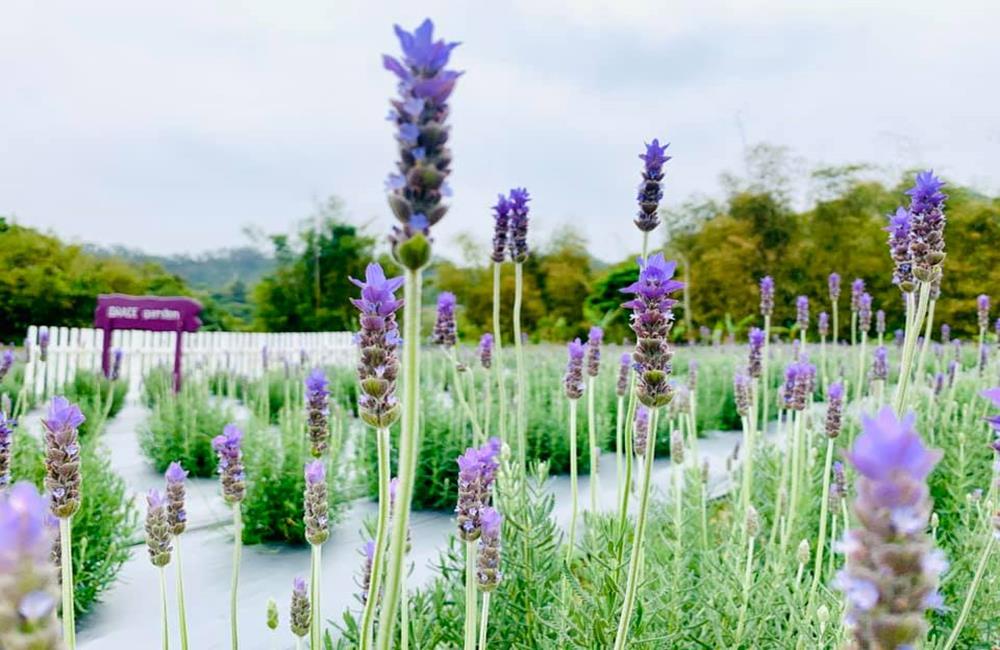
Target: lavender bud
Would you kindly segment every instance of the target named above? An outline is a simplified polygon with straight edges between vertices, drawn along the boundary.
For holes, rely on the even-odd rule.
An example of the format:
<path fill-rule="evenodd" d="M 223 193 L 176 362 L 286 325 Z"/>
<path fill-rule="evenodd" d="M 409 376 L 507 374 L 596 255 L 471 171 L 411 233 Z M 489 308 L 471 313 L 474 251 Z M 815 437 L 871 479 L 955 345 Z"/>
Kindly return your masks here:
<path fill-rule="evenodd" d="M 301 638 L 309 634 L 311 619 L 311 607 L 307 590 L 306 581 L 301 577 L 296 577 L 293 581 L 293 589 L 290 608 L 290 628 L 294 635 Z"/>
<path fill-rule="evenodd" d="M 844 385 L 840 382 L 836 382 L 829 385 L 827 389 L 827 408 L 825 424 L 825 432 L 828 438 L 832 439 L 838 437 L 842 428 L 843 401 L 844 395 Z"/>
<path fill-rule="evenodd" d="M 852 282 L 851 289 L 851 312 L 857 312 L 860 308 L 860 302 L 861 296 L 864 292 L 865 288 L 865 283 L 863 279 L 857 278 Z"/>
<path fill-rule="evenodd" d="M 328 501 L 325 464 L 320 460 L 314 460 L 305 466 L 304 514 L 305 532 L 306 540 L 314 546 L 323 544 L 329 537 L 329 506 Z"/>
<path fill-rule="evenodd" d="M 328 451 L 330 436 L 328 419 L 329 415 L 329 398 L 328 381 L 321 368 L 315 368 L 305 380 L 307 419 L 307 429 L 311 445 L 311 455 L 318 458 Z"/>
<path fill-rule="evenodd" d="M 644 405 L 638 405 L 635 411 L 633 426 L 633 448 L 635 453 L 640 457 L 644 457 L 647 451 L 649 428 L 649 411 Z"/>
<path fill-rule="evenodd" d="M 631 310 L 630 325 L 637 337 L 636 347 L 633 356 L 637 377 L 637 396 L 640 402 L 652 408 L 663 406 L 670 402 L 673 393 L 668 378 L 672 370 L 671 362 L 673 353 L 668 340 L 673 321 L 672 306 L 677 302 L 668 296 L 683 287 L 682 283 L 672 279 L 676 266 L 675 262 L 667 262 L 659 252 L 639 261 L 640 271 L 638 281 L 622 289 L 623 293 L 634 294 L 634 298 L 622 305 Z"/>
<path fill-rule="evenodd" d="M 491 258 L 494 263 L 501 264 L 504 262 L 508 245 L 510 216 L 509 215 L 511 206 L 509 201 L 505 195 L 499 194 L 497 204 L 493 207 L 494 215 L 494 234 L 492 242 L 492 247 Z"/>
<path fill-rule="evenodd" d="M 737 371 L 734 376 L 733 383 L 736 408 L 740 416 L 745 418 L 749 416 L 751 401 L 751 381 L 750 377 L 741 371 Z"/>
<path fill-rule="evenodd" d="M 946 323 L 942 323 L 940 327 L 940 340 L 943 345 L 947 345 L 951 340 L 951 327 Z"/>
<path fill-rule="evenodd" d="M 749 335 L 749 349 L 748 372 L 751 377 L 755 379 L 761 378 L 762 370 L 762 361 L 763 347 L 765 340 L 765 335 L 764 331 L 758 328 L 751 328 Z"/>
<path fill-rule="evenodd" d="M 989 296 L 985 294 L 982 294 L 977 297 L 977 309 L 978 323 L 980 331 L 985 332 L 989 326 L 989 320 L 990 300 Z"/>
<path fill-rule="evenodd" d="M 477 583 L 481 592 L 490 592 L 496 589 L 502 578 L 502 573 L 499 568 L 500 562 L 502 517 L 493 507 L 484 507 L 481 514 L 481 535 L 479 540 L 477 560 Z"/>
<path fill-rule="evenodd" d="M 818 332 L 821 337 L 825 339 L 829 333 L 829 315 L 825 311 L 819 313 L 818 320 Z"/>
<path fill-rule="evenodd" d="M 587 374 L 591 377 L 595 377 L 599 375 L 601 346 L 603 335 L 603 330 L 599 327 L 595 326 L 590 329 L 587 340 L 586 361 Z"/>
<path fill-rule="evenodd" d="M 185 483 L 188 474 L 178 462 L 172 462 L 165 473 L 166 485 L 166 513 L 170 534 L 176 536 L 182 534 L 186 528 L 187 519 L 185 507 L 186 488 Z"/>
<path fill-rule="evenodd" d="M 361 552 L 364 558 L 362 566 L 362 574 L 360 582 L 360 599 L 363 604 L 367 603 L 368 594 L 371 584 L 374 557 L 375 547 L 375 540 L 369 539 L 362 548 Z"/>
<path fill-rule="evenodd" d="M 481 364 L 484 369 L 490 369 L 492 365 L 493 351 L 494 344 L 493 339 L 493 335 L 489 333 L 484 333 L 481 338 L 478 348 Z"/>
<path fill-rule="evenodd" d="M 947 564 L 941 552 L 935 549 L 926 532 L 931 508 L 927 477 L 941 457 L 941 452 L 927 449 L 913 427 L 915 416 L 911 414 L 900 420 L 890 407 L 886 407 L 875 417 L 862 417 L 862 433 L 847 456 L 858 472 L 857 495 L 853 507 L 859 527 L 847 532 L 843 545 L 846 557 L 846 567 L 838 574 L 835 584 L 846 598 L 848 628 L 858 647 L 887 648 L 918 644 L 926 634 L 925 610 L 941 607 L 941 598 L 937 591 L 938 579 Z"/>
<path fill-rule="evenodd" d="M 437 304 L 437 315 L 432 334 L 432 343 L 439 345 L 447 349 L 453 347 L 457 341 L 457 327 L 455 317 L 456 295 L 448 291 L 439 293 Z"/>
<path fill-rule="evenodd" d="M 56 650 L 62 647 L 59 625 L 56 615 L 58 599 L 58 581 L 56 567 L 48 560 L 53 541 L 52 529 L 46 523 L 48 516 L 46 502 L 33 485 L 26 482 L 19 482 L 7 490 L 0 490 L 0 647 L 16 650 Z"/>
<path fill-rule="evenodd" d="M 397 300 L 394 294 L 403 284 L 403 277 L 387 279 L 380 264 L 372 263 L 366 267 L 366 278 L 364 282 L 351 278 L 351 282 L 361 289 L 361 299 L 351 299 L 352 304 L 361 312 L 360 320 L 361 330 L 357 336 L 360 355 L 357 369 L 360 383 L 359 411 L 361 419 L 372 427 L 387 428 L 399 418 L 400 408 L 395 392 L 399 366 L 397 350 L 401 340 L 395 314 L 403 305 L 403 300 Z"/>
<path fill-rule="evenodd" d="M 796 324 L 800 331 L 805 331 L 808 329 L 809 321 L 809 301 L 807 296 L 799 295 L 796 301 L 796 307 L 797 311 Z"/>
<path fill-rule="evenodd" d="M 527 190 L 523 188 L 515 188 L 510 191 L 509 198 L 511 211 L 510 216 L 510 237 L 509 246 L 512 260 L 517 263 L 521 263 L 527 260 L 528 252 L 527 234 L 528 230 L 528 215 L 529 209 L 527 204 L 530 200 Z"/>
<path fill-rule="evenodd" d="M 828 285 L 830 298 L 832 303 L 838 303 L 841 291 L 841 279 L 839 273 L 833 272 L 828 277 Z"/>
<path fill-rule="evenodd" d="M 459 471 L 457 484 L 458 492 L 456 511 L 460 537 L 465 541 L 473 541 L 479 538 L 481 531 L 481 518 L 483 509 L 489 504 L 492 487 L 499 465 L 497 458 L 501 444 L 498 438 L 492 438 L 480 448 L 468 448 L 464 454 L 458 458 Z"/>
<path fill-rule="evenodd" d="M 11 484 L 11 464 L 13 444 L 13 433 L 16 426 L 16 421 L 9 419 L 6 411 L 0 411 L 0 491 Z"/>
<path fill-rule="evenodd" d="M 79 510 L 81 477 L 80 470 L 80 449 L 78 435 L 78 427 L 86 420 L 78 406 L 69 402 L 65 397 L 58 396 L 53 398 L 46 417 L 41 421 L 45 430 L 46 466 L 45 487 L 50 496 L 52 513 L 62 519 L 71 517 Z"/>
<path fill-rule="evenodd" d="M 858 324 L 859 330 L 862 334 L 869 332 L 871 328 L 872 308 L 872 296 L 866 292 L 859 297 Z"/>
<path fill-rule="evenodd" d="M 886 381 L 888 378 L 888 370 L 887 351 L 884 346 L 880 346 L 873 352 L 873 363 L 871 371 L 871 379 L 878 381 Z"/>
<path fill-rule="evenodd" d="M 399 98 L 393 100 L 389 118 L 396 126 L 400 158 L 397 164 L 397 173 L 390 174 L 386 182 L 390 207 L 401 225 L 394 228 L 390 239 L 395 255 L 407 268 L 418 269 L 426 264 L 430 255 L 428 237 L 432 226 L 442 219 L 449 207 L 441 200 L 451 194 L 446 180 L 450 173 L 452 154 L 448 147 L 450 128 L 445 124 L 449 114 L 448 100 L 461 73 L 446 68 L 451 51 L 459 44 L 433 40 L 433 22 L 426 20 L 411 34 L 395 26 L 403 52 L 402 60 L 389 56 L 383 56 L 383 66 L 398 77 Z"/>
<path fill-rule="evenodd" d="M 930 171 L 917 174 L 915 186 L 906 192 L 912 198 L 909 210 L 911 216 L 910 255 L 913 265 L 913 272 L 916 279 L 925 282 L 933 282 L 939 279 L 941 274 L 940 267 L 945 257 L 944 229 L 946 224 L 946 218 L 943 211 L 946 195 L 939 190 L 945 184 Z"/>
<path fill-rule="evenodd" d="M 568 350 L 569 358 L 566 372 L 564 378 L 565 391 L 568 398 L 572 400 L 580 399 L 584 393 L 583 371 L 584 347 L 579 338 L 578 338 L 568 344 Z"/>
<path fill-rule="evenodd" d="M 650 143 L 646 144 L 646 150 L 644 154 L 640 154 L 639 158 L 644 161 L 644 167 L 642 173 L 642 180 L 639 185 L 637 198 L 639 206 L 639 213 L 634 222 L 640 231 L 649 233 L 659 225 L 658 208 L 663 195 L 662 182 L 664 176 L 663 171 L 663 165 L 672 157 L 664 155 L 669 143 L 661 147 L 657 138 Z"/>
<path fill-rule="evenodd" d="M 269 598 L 266 604 L 266 624 L 268 628 L 273 631 L 277 630 L 280 624 L 279 621 L 279 613 L 278 606 L 274 598 Z"/>
<path fill-rule="evenodd" d="M 146 542 L 151 563 L 155 566 L 160 567 L 166 566 L 170 562 L 172 549 L 170 541 L 170 528 L 167 517 L 164 497 L 155 489 L 149 491 L 146 497 L 147 505 L 147 513 L 145 523 Z"/>
<path fill-rule="evenodd" d="M 244 499 L 246 492 L 245 476 L 241 448 L 243 433 L 235 424 L 227 424 L 224 428 L 223 433 L 212 439 L 212 446 L 218 457 L 218 467 L 224 500 L 230 505 L 240 503 Z"/>
<path fill-rule="evenodd" d="M 891 257 L 895 265 L 892 280 L 904 293 L 911 293 L 915 288 L 911 251 L 912 227 L 912 216 L 907 208 L 899 207 L 894 214 L 889 215 L 889 224 L 885 229 L 888 233 L 888 243 Z"/>
<path fill-rule="evenodd" d="M 618 397 L 623 397 L 626 395 L 628 387 L 629 374 L 631 370 L 631 355 L 627 353 L 623 353 L 620 359 L 620 362 L 618 378 L 616 386 L 616 393 Z"/>
<path fill-rule="evenodd" d="M 880 336 L 885 334 L 886 328 L 885 314 L 884 310 L 880 309 L 876 311 L 876 333 Z"/>
<path fill-rule="evenodd" d="M 769 316 L 773 313 L 774 305 L 774 295 L 775 287 L 774 282 L 771 276 L 766 276 L 761 279 L 759 284 L 760 294 L 760 308 L 762 315 Z"/>

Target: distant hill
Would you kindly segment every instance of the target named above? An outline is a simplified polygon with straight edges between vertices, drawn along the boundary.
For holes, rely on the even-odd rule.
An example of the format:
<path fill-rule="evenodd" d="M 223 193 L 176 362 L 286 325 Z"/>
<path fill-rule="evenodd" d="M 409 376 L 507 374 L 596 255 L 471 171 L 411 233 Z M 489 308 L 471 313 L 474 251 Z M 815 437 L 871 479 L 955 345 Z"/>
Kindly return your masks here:
<path fill-rule="evenodd" d="M 182 278 L 192 287 L 214 292 L 225 290 L 236 284 L 251 286 L 275 267 L 274 259 L 255 248 L 248 246 L 216 250 L 195 255 L 179 254 L 164 256 L 148 254 L 140 250 L 122 246 L 101 247 L 89 244 L 85 246 L 87 251 L 98 256 L 118 258 L 140 263 L 151 262 L 158 264 L 169 272 Z"/>

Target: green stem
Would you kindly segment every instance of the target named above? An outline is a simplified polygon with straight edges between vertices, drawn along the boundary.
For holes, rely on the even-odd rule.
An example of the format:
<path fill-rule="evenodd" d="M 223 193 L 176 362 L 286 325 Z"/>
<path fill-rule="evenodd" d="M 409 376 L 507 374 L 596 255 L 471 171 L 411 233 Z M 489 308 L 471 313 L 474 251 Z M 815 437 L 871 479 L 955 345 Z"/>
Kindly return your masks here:
<path fill-rule="evenodd" d="M 361 648 L 367 650 L 372 647 L 375 615 L 382 577 L 389 523 L 390 484 L 390 441 L 388 428 L 378 428 L 377 433 L 378 475 L 378 518 L 376 526 L 375 548 L 372 560 L 371 578 L 362 617 L 362 625 L 360 634 Z"/>
<path fill-rule="evenodd" d="M 525 381 L 522 338 L 521 333 L 521 313 L 523 286 L 523 264 L 519 261 L 515 266 L 515 292 L 513 310 L 513 327 L 516 363 L 516 399 L 515 428 L 518 444 L 520 465 L 523 473 L 526 473 L 527 465 L 526 409 L 525 398 Z"/>
<path fill-rule="evenodd" d="M 993 534 L 989 534 L 988 540 L 979 561 L 976 572 L 970 585 L 959 617 L 944 647 L 944 650 L 950 650 L 958 639 L 972 606 L 977 591 L 985 571 L 991 553 L 996 540 L 996 538 Z"/>
<path fill-rule="evenodd" d="M 742 601 L 736 633 L 736 641 L 733 647 L 740 647 L 743 637 L 747 611 L 749 603 L 752 578 L 753 562 L 755 543 L 755 537 L 752 536 L 749 538 L 743 582 L 743 588 Z"/>
<path fill-rule="evenodd" d="M 578 510 L 578 480 L 577 457 L 577 399 L 570 399 L 569 434 L 569 439 L 571 498 L 571 515 L 568 534 L 567 561 L 571 557 L 576 539 L 576 525 Z"/>
<path fill-rule="evenodd" d="M 834 446 L 834 438 L 828 438 L 824 467 L 819 531 L 815 557 L 813 581 L 810 589 L 809 602 L 813 602 L 821 578 L 828 514 L 828 501 L 830 485 L 830 477 Z"/>
<path fill-rule="evenodd" d="M 913 317 L 908 326 L 905 333 L 903 354 L 894 402 L 894 408 L 897 413 L 901 413 L 905 401 L 911 373 L 914 349 L 928 304 L 930 288 L 930 283 L 920 282 L 919 297 Z"/>
<path fill-rule="evenodd" d="M 478 423 L 476 415 L 472 410 L 465 397 L 464 390 L 462 387 L 458 371 L 458 361 L 453 351 L 449 349 L 446 354 L 451 366 L 452 378 L 452 383 L 454 387 L 455 395 L 473 429 L 474 439 L 477 445 L 486 441 L 482 430 Z"/>
<path fill-rule="evenodd" d="M 310 598 L 312 615 L 310 627 L 310 646 L 311 650 L 319 650 L 322 648 L 321 639 L 321 628 L 322 624 L 321 615 L 320 587 L 321 569 L 321 552 L 322 546 L 318 543 L 311 545 Z"/>
<path fill-rule="evenodd" d="M 623 434 L 624 414 L 624 396 L 619 396 L 617 401 L 616 418 L 616 436 L 615 440 L 617 497 L 620 502 L 624 476 Z"/>
<path fill-rule="evenodd" d="M 476 571 L 476 540 L 466 541 L 465 599 L 464 644 L 464 650 L 475 650 L 476 646 L 477 616 L 477 592 L 475 575 Z"/>
<path fill-rule="evenodd" d="M 488 622 L 490 602 L 491 592 L 487 592 L 483 593 L 481 620 L 479 630 L 479 650 L 486 650 L 487 646 L 487 640 Z"/>
<path fill-rule="evenodd" d="M 615 639 L 614 650 L 624 650 L 628 637 L 628 632 L 637 594 L 641 551 L 647 519 L 654 452 L 656 445 L 657 416 L 659 409 L 652 409 L 650 416 L 649 434 L 642 478 L 642 483 L 639 495 L 639 509 L 632 544 L 630 561 L 623 605 Z"/>
<path fill-rule="evenodd" d="M 238 629 L 237 606 L 238 582 L 239 578 L 240 562 L 242 543 L 242 525 L 240 503 L 233 503 L 234 544 L 233 555 L 230 610 L 231 628 L 231 644 L 232 650 L 238 650 Z"/>
<path fill-rule="evenodd" d="M 495 356 L 494 367 L 498 391 L 498 427 L 499 437 L 505 442 L 509 442 L 506 437 L 506 395 L 502 351 L 501 306 L 501 264 L 494 262 L 493 293 L 493 328 Z"/>
<path fill-rule="evenodd" d="M 71 517 L 59 518 L 60 530 L 60 540 L 62 584 L 62 606 L 63 640 L 68 650 L 74 650 L 76 646 L 75 633 L 75 613 L 73 567 L 72 563 L 71 542 L 72 525 Z"/>
<path fill-rule="evenodd" d="M 398 462 L 399 485 L 394 509 L 393 526 L 389 540 L 390 546 L 382 611 L 379 621 L 376 646 L 381 650 L 391 650 L 402 590 L 404 586 L 404 570 L 407 532 L 415 474 L 419 452 L 419 347 L 420 335 L 421 275 L 419 270 L 407 269 L 405 273 L 403 359 L 404 393 Z"/>
<path fill-rule="evenodd" d="M 839 341 L 839 329 L 838 306 L 837 302 L 832 302 L 832 311 L 833 343 L 835 347 Z"/>
<path fill-rule="evenodd" d="M 936 306 L 936 300 L 931 299 L 929 303 L 927 318 L 926 320 L 923 340 L 916 370 L 918 378 L 924 376 L 927 352 L 929 348 L 931 340 Z"/>
<path fill-rule="evenodd" d="M 179 535 L 173 537 L 176 561 L 176 583 L 181 645 L 182 650 L 188 650 L 188 631 L 186 617 L 186 610 L 184 598 L 183 571 L 182 567 L 181 544 L 181 539 Z"/>
<path fill-rule="evenodd" d="M 591 513 L 596 513 L 598 509 L 598 483 L 599 457 L 595 418 L 595 400 L 596 378 L 588 375 L 587 399 L 588 419 L 588 440 L 590 452 L 590 483 L 589 488 Z"/>
<path fill-rule="evenodd" d="M 169 650 L 169 625 L 167 599 L 166 582 L 165 567 L 160 566 L 159 569 L 159 576 L 162 610 L 162 646 L 163 650 Z"/>
<path fill-rule="evenodd" d="M 762 352 L 762 387 L 762 393 L 761 422 L 759 430 L 763 432 L 767 432 L 769 408 L 769 393 L 770 385 L 769 362 L 770 332 L 770 315 L 765 315 L 764 319 L 765 323 L 764 328 L 765 337 Z"/>
<path fill-rule="evenodd" d="M 867 331 L 861 331 L 861 342 L 858 360 L 858 367 L 857 380 L 855 388 L 855 400 L 860 402 L 863 394 L 864 374 L 866 363 Z"/>
<path fill-rule="evenodd" d="M 401 650 L 408 650 L 409 646 L 409 621 L 408 592 L 404 584 L 401 594 L 400 609 L 400 619 L 401 629 L 400 646 Z"/>
<path fill-rule="evenodd" d="M 793 532 L 795 516 L 797 509 L 802 459 L 800 458 L 802 413 L 796 410 L 793 414 L 793 430 L 791 451 L 792 455 L 791 470 L 791 486 L 788 503 L 788 514 L 782 548 L 785 548 Z"/>

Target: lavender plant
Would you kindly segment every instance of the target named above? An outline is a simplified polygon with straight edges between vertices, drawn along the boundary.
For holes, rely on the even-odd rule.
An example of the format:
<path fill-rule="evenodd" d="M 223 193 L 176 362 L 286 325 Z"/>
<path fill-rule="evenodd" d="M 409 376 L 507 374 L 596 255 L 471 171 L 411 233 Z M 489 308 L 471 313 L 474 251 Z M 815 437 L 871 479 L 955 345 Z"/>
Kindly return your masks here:
<path fill-rule="evenodd" d="M 183 650 L 188 650 L 188 627 L 186 617 L 181 549 L 181 537 L 187 526 L 187 517 L 185 505 L 186 491 L 185 483 L 189 473 L 177 462 L 173 462 L 168 468 L 165 474 L 166 486 L 165 494 L 166 498 L 166 516 L 176 561 L 176 588 L 181 646 Z"/>
<path fill-rule="evenodd" d="M 590 329 L 586 345 L 586 362 L 587 386 L 588 434 L 590 457 L 590 483 L 589 487 L 591 512 L 597 512 L 598 486 L 598 472 L 601 449 L 598 443 L 595 409 L 596 381 L 600 368 L 600 354 L 603 337 L 603 331 L 600 327 L 594 326 Z"/>
<path fill-rule="evenodd" d="M 241 504 L 246 494 L 246 479 L 244 471 L 242 446 L 243 432 L 234 424 L 228 424 L 220 435 L 213 438 L 212 445 L 218 456 L 218 469 L 223 497 L 226 503 L 232 508 L 234 537 L 233 560 L 230 606 L 231 638 L 231 646 L 233 650 L 238 650 L 238 632 L 237 599 L 242 541 L 242 519 Z"/>

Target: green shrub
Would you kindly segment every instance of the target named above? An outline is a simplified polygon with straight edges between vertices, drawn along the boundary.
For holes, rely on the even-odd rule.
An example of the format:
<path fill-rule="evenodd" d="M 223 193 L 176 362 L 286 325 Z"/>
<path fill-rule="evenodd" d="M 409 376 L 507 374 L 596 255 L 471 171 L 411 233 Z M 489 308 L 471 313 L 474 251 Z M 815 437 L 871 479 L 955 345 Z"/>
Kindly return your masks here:
<path fill-rule="evenodd" d="M 123 408 L 128 388 L 127 380 L 121 379 L 113 382 L 98 372 L 78 371 L 71 382 L 64 387 L 62 394 L 80 407 L 86 419 L 79 429 L 80 436 L 84 439 L 88 438 L 92 432 L 103 427 L 107 420 L 114 417 Z"/>
<path fill-rule="evenodd" d="M 201 477 L 213 476 L 216 468 L 216 456 L 211 446 L 211 441 L 233 417 L 230 410 L 210 397 L 204 384 L 188 382 L 176 396 L 169 387 L 155 399 L 151 414 L 140 432 L 140 444 L 143 452 L 158 472 L 162 472 L 174 461 L 179 461 L 192 476 Z"/>

